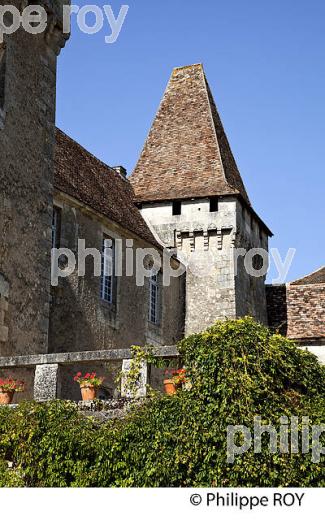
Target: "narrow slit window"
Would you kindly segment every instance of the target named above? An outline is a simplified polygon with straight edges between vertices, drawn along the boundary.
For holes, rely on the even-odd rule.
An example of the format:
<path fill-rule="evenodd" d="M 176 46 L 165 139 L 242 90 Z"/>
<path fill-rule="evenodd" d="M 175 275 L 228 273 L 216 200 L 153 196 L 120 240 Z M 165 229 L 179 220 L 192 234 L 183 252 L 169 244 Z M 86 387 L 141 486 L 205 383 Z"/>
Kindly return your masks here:
<path fill-rule="evenodd" d="M 105 237 L 102 244 L 102 257 L 101 280 L 101 286 L 100 291 L 101 299 L 106 302 L 112 304 L 114 299 L 114 267 L 115 249 L 115 245 L 114 240 L 109 238 Z"/>
<path fill-rule="evenodd" d="M 54 206 L 53 210 L 52 223 L 52 249 L 55 248 L 59 248 L 60 246 L 61 232 L 61 209 L 55 206 Z"/>
<path fill-rule="evenodd" d="M 175 215 L 181 215 L 181 201 L 173 201 L 172 208 L 172 214 Z"/>
<path fill-rule="evenodd" d="M 0 109 L 4 111 L 5 101 L 5 89 L 6 69 L 6 50 L 4 44 L 0 44 Z"/>
<path fill-rule="evenodd" d="M 218 197 L 211 197 L 210 200 L 210 212 L 217 212 L 219 208 L 219 201 Z"/>

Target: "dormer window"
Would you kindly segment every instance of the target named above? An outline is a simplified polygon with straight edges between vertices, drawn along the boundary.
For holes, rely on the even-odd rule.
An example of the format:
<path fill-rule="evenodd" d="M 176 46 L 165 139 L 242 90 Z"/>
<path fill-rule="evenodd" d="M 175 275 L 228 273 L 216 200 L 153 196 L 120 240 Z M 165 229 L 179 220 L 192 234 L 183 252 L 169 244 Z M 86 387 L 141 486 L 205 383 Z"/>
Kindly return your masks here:
<path fill-rule="evenodd" d="M 5 99 L 5 87 L 6 65 L 6 51 L 4 43 L 0 44 L 0 110 L 4 111 Z"/>
<path fill-rule="evenodd" d="M 219 203 L 219 198 L 217 197 L 211 197 L 210 200 L 210 212 L 217 212 L 219 208 L 218 209 Z"/>

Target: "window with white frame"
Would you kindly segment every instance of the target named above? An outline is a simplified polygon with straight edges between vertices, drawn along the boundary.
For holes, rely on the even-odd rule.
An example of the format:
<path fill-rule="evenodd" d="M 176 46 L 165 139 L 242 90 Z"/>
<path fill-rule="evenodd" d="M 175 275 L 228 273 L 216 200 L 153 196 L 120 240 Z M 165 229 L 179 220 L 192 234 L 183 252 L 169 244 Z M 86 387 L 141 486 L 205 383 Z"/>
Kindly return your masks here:
<path fill-rule="evenodd" d="M 106 302 L 112 304 L 114 300 L 114 267 L 115 247 L 115 243 L 113 239 L 106 237 L 104 237 L 102 245 L 102 253 L 101 276 L 101 286 L 100 291 L 101 299 Z"/>
<path fill-rule="evenodd" d="M 154 324 L 159 324 L 160 318 L 160 278 L 159 273 L 152 273 L 149 279 L 149 321 Z"/>
<path fill-rule="evenodd" d="M 52 224 L 52 249 L 55 248 L 59 248 L 60 246 L 61 225 L 61 209 L 55 206 L 53 207 Z"/>

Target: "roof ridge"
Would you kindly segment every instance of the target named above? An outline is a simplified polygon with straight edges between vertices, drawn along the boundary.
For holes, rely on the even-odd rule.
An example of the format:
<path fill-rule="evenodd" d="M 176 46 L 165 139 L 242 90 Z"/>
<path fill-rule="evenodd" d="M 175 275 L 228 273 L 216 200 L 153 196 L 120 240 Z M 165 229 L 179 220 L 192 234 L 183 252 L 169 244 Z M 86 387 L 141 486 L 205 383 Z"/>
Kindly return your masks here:
<path fill-rule="evenodd" d="M 203 63 L 197 63 L 195 64 L 182 66 L 178 67 L 174 67 L 173 71 L 178 71 L 195 67 L 202 67 L 200 68 L 204 69 Z"/>
<path fill-rule="evenodd" d="M 322 265 L 322 266 L 308 274 L 307 274 L 289 282 L 288 281 L 289 286 L 290 284 L 294 284 L 297 282 L 304 281 L 304 280 L 309 278 L 322 272 L 324 270 L 325 272 L 325 265 Z M 321 284 L 325 283 L 325 282 L 316 282 L 315 285 L 317 284 Z M 309 285 L 308 283 L 305 285 Z"/>
<path fill-rule="evenodd" d="M 202 70 L 203 78 L 205 86 L 205 90 L 209 109 L 208 109 L 211 121 L 211 123 L 212 129 L 215 135 L 216 145 L 220 158 L 221 163 L 221 167 L 225 182 L 227 182 L 227 180 L 224 167 L 223 162 L 222 156 L 218 140 L 217 132 L 214 119 L 213 116 L 212 109 L 209 97 L 208 86 L 208 84 L 203 66 L 202 65 Z"/>

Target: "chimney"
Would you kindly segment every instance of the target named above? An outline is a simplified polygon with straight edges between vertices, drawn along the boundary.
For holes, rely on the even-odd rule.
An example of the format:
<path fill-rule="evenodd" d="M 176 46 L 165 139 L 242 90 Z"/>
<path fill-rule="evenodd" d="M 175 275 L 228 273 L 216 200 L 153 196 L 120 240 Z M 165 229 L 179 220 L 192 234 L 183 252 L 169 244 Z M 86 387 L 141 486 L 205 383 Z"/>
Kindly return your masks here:
<path fill-rule="evenodd" d="M 120 165 L 121 166 L 115 166 L 111 168 L 113 169 L 118 173 L 124 178 L 128 177 L 127 176 L 127 171 L 124 167 Z"/>

